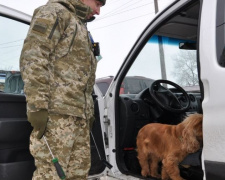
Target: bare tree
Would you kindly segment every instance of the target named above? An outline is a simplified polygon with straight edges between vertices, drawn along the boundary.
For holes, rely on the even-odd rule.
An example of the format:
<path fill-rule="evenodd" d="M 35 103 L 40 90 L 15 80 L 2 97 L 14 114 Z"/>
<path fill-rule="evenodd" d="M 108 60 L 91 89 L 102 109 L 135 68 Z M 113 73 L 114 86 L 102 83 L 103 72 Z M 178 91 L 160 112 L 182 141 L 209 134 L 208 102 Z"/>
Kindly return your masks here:
<path fill-rule="evenodd" d="M 177 54 L 173 56 L 174 64 L 174 70 L 172 73 L 172 74 L 176 79 L 177 83 L 183 86 L 192 86 L 197 85 L 199 84 L 198 79 L 197 66 L 196 55 L 196 51 L 192 51 L 184 50 L 185 51 L 181 51 Z"/>

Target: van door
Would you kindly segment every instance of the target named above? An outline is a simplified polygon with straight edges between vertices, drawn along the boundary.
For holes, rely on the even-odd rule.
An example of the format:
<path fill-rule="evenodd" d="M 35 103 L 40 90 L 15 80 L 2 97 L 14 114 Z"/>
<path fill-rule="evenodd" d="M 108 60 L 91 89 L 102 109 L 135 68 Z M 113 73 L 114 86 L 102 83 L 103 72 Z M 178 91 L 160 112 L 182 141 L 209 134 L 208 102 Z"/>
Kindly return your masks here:
<path fill-rule="evenodd" d="M 0 180 L 10 180 L 19 179 L 30 180 L 35 169 L 33 158 L 29 150 L 29 136 L 32 130 L 30 123 L 28 123 L 26 115 L 26 100 L 23 91 L 23 82 L 20 75 L 19 68 L 19 59 L 24 39 L 27 33 L 29 26 L 27 22 L 31 17 L 0 5 L 1 10 L 0 15 L 0 52 L 1 56 L 0 65 L 0 72 L 1 76 L 0 87 Z M 17 18 L 21 18 L 23 20 L 14 20 Z M 10 15 L 15 17 L 9 17 Z"/>
<path fill-rule="evenodd" d="M 112 172 L 112 176 L 121 179 L 142 179 L 140 163 L 137 157 L 136 144 L 137 134 L 142 127 L 150 123 L 159 123 L 163 124 L 176 125 L 182 122 L 184 118 L 190 114 L 198 113 L 203 114 L 205 121 L 205 110 L 202 111 L 202 102 L 208 90 L 205 90 L 205 85 L 209 81 L 201 82 L 203 69 L 204 68 L 205 74 L 208 69 L 205 64 L 209 64 L 203 57 L 202 53 L 210 53 L 209 49 L 216 50 L 213 46 L 215 42 L 209 43 L 214 39 L 212 31 L 207 43 L 202 44 L 203 38 L 208 29 L 215 32 L 207 19 L 211 11 L 216 12 L 216 2 L 197 0 L 184 0 L 180 1 L 176 1 L 155 17 L 146 28 L 132 48 L 119 71 L 115 77 L 105 96 L 105 106 L 108 125 L 107 128 L 109 161 L 113 165 Z M 197 152 L 189 155 L 179 164 L 180 175 L 185 179 L 194 180 L 192 179 L 201 180 L 208 177 L 206 170 L 206 177 L 204 173 L 205 147 L 205 138 L 204 145 Z M 143 77 L 154 80 L 146 88 L 136 92 L 120 94 L 120 88 L 125 79 L 130 76 Z M 171 85 L 173 84 L 179 85 L 187 94 L 187 97 L 180 91 Z M 162 83 L 156 85 L 154 82 L 163 82 L 160 80 L 173 82 L 169 84 Z M 209 135 L 205 135 L 205 123 L 204 126 L 204 137 L 213 135 L 212 131 Z M 167 97 L 163 92 L 172 92 Z M 151 91 L 157 91 L 156 95 L 152 94 Z M 207 86 L 219 90 L 215 86 Z M 172 99 L 178 99 L 176 104 Z M 149 176 L 145 179 L 155 179 Z M 208 25 L 206 29 L 204 23 Z M 211 18 L 215 17 L 213 13 Z M 158 97 L 157 101 L 154 96 Z M 169 99 L 173 96 L 176 98 Z M 213 58 L 211 54 L 211 62 Z M 163 166 L 159 165 L 159 169 Z M 207 76 L 210 76 L 208 72 Z"/>
<path fill-rule="evenodd" d="M 207 180 L 220 180 L 225 179 L 225 175 L 223 170 L 225 169 L 225 158 L 224 154 L 225 144 L 225 130 L 224 132 L 225 123 L 224 119 L 225 115 L 225 100 L 224 91 L 225 85 L 224 81 L 225 73 L 225 63 L 224 55 L 225 39 L 224 35 L 225 33 L 224 22 L 225 2 L 222 0 L 218 0 L 214 1 L 203 1 L 202 9 L 201 13 L 200 40 L 200 53 L 199 51 L 201 70 L 201 77 L 204 88 L 204 99 L 202 104 L 203 108 L 204 116 L 203 130 L 204 136 L 204 141 L 203 158 L 204 168 Z"/>

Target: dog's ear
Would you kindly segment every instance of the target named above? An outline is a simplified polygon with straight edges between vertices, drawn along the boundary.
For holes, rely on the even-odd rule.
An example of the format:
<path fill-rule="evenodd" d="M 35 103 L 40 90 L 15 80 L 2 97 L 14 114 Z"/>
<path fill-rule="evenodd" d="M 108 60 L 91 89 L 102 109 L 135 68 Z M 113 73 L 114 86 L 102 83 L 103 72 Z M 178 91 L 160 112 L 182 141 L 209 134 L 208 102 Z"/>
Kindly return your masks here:
<path fill-rule="evenodd" d="M 188 152 L 189 153 L 193 153 L 197 151 L 200 147 L 200 143 L 198 141 L 196 137 L 195 130 L 192 128 L 194 127 L 186 126 L 183 131 L 182 134 L 182 149 Z"/>

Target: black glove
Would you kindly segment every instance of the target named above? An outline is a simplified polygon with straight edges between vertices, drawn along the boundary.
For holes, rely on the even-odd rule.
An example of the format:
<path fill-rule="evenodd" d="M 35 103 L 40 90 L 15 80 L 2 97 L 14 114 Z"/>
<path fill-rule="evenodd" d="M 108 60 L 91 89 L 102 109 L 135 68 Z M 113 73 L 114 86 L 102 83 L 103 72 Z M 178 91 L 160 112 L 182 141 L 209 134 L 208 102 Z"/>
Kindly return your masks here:
<path fill-rule="evenodd" d="M 37 138 L 40 139 L 42 138 L 45 132 L 47 126 L 48 116 L 48 111 L 45 109 L 41 109 L 40 111 L 34 112 L 29 112 L 27 113 L 28 119 L 28 120 L 31 124 L 31 125 L 34 129 L 35 131 L 39 131 L 37 135 Z"/>

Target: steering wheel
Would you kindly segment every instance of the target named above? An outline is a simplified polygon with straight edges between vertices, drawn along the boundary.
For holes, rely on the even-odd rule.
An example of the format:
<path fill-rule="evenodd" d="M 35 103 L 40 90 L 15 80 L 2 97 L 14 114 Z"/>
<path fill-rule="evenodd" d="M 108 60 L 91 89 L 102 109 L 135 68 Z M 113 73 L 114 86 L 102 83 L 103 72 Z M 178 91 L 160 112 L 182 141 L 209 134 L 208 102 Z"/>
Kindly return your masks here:
<path fill-rule="evenodd" d="M 166 80 L 157 80 L 153 82 L 149 88 L 150 94 L 156 104 L 160 106 L 161 108 L 170 112 L 180 113 L 185 111 L 189 108 L 190 104 L 190 99 L 188 95 L 184 89 L 178 85 L 170 81 Z M 182 93 L 187 101 L 187 103 L 185 107 L 182 106 L 180 102 L 174 94 L 167 88 L 161 85 L 161 83 L 166 84 L 168 84 L 174 87 L 180 92 Z"/>

